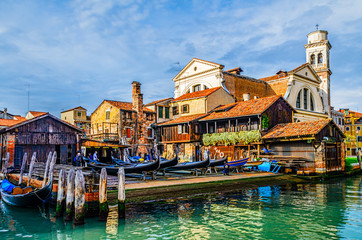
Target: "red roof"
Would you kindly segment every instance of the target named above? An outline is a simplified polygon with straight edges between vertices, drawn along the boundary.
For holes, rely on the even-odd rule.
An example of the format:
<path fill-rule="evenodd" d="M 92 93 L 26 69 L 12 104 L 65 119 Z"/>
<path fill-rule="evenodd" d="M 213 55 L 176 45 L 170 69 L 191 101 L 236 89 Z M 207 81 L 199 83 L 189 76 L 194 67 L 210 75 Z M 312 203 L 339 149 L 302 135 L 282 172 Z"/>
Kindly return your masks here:
<path fill-rule="evenodd" d="M 173 100 L 172 101 L 172 102 L 184 100 L 190 99 L 194 99 L 206 97 L 218 90 L 222 88 L 220 87 L 214 87 L 216 88 L 212 88 L 200 91 L 189 93 L 182 95 L 179 97 Z"/>
<path fill-rule="evenodd" d="M 158 124 L 159 126 L 168 125 L 173 125 L 177 124 L 190 122 L 194 120 L 196 120 L 208 114 L 195 114 L 193 115 L 181 116 L 181 117 L 165 122 Z"/>
<path fill-rule="evenodd" d="M 125 110 L 128 111 L 134 111 L 133 108 L 133 107 L 132 103 L 128 102 L 124 102 L 109 100 L 104 100 L 104 101 L 109 103 L 115 107 L 119 109 Z M 148 108 L 144 107 L 143 106 L 143 111 L 147 112 L 154 113 L 154 111 Z"/>
<path fill-rule="evenodd" d="M 210 114 L 203 118 L 199 120 L 201 121 L 219 119 L 246 116 L 256 115 L 261 114 L 271 106 L 274 102 L 283 97 L 275 95 L 274 96 L 251 100 L 224 105 L 217 108 Z"/>
<path fill-rule="evenodd" d="M 361 113 L 354 111 L 348 110 L 349 113 L 350 114 L 345 117 L 351 117 L 351 113 L 355 114 L 354 115 L 354 117 L 362 117 L 362 113 Z M 345 109 L 340 109 L 339 112 L 345 113 Z"/>
<path fill-rule="evenodd" d="M 62 113 L 73 110 L 77 109 L 81 109 L 86 110 L 86 109 L 80 106 L 66 110 L 62 111 L 61 113 Z"/>
<path fill-rule="evenodd" d="M 145 105 L 146 106 L 154 105 L 158 103 L 170 100 L 174 99 L 171 97 L 170 98 L 160 99 L 161 100 L 156 100 Z"/>
<path fill-rule="evenodd" d="M 30 113 L 35 117 L 36 117 L 40 116 L 48 113 L 45 112 L 31 111 L 28 112 Z"/>
<path fill-rule="evenodd" d="M 297 71 L 301 69 L 310 63 L 305 63 L 292 70 L 287 72 L 285 71 L 280 71 L 275 75 L 267 77 L 261 78 L 260 79 L 260 80 L 265 81 L 270 81 L 284 78 L 288 77 L 288 75 Z"/>
<path fill-rule="evenodd" d="M 291 123 L 279 124 L 272 128 L 267 134 L 262 137 L 263 139 L 278 138 L 292 137 L 307 136 L 318 134 L 322 129 L 332 121 L 331 119 L 324 119 L 322 120 L 307 121 Z"/>
<path fill-rule="evenodd" d="M 23 117 L 21 117 L 17 116 L 16 118 L 18 119 L 0 119 L 0 126 L 5 126 L 7 127 L 15 125 L 24 121 L 25 121 L 27 120 Z"/>

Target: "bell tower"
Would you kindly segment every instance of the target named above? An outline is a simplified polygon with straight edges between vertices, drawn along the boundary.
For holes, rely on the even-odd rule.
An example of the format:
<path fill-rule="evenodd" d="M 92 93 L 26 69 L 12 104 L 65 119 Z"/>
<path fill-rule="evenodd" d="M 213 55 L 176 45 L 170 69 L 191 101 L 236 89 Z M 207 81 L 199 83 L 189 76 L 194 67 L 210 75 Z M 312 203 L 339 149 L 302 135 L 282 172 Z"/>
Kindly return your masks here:
<path fill-rule="evenodd" d="M 330 50 L 332 47 L 328 40 L 328 32 L 323 30 L 318 30 L 318 24 L 316 31 L 312 32 L 307 35 L 308 39 L 308 43 L 304 45 L 306 52 L 306 62 L 310 63 L 322 81 L 320 85 L 320 95 L 323 100 L 324 109 L 329 116 L 331 115 L 330 88 L 330 76 L 332 73 L 330 69 L 329 58 Z"/>

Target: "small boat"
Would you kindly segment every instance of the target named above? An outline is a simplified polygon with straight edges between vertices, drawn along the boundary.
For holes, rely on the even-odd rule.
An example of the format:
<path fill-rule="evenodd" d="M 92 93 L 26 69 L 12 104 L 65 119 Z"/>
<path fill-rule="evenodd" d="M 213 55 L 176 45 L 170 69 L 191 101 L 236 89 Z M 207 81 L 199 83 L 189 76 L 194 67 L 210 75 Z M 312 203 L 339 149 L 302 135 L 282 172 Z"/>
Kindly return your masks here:
<path fill-rule="evenodd" d="M 126 173 L 140 173 L 158 170 L 160 166 L 160 159 L 155 160 L 157 161 L 141 163 L 128 164 L 128 163 L 121 165 L 117 165 L 97 164 L 91 165 L 89 166 L 98 171 L 101 171 L 102 167 L 106 169 L 108 174 L 113 175 L 117 175 L 120 167 L 124 167 L 125 174 Z"/>
<path fill-rule="evenodd" d="M 180 163 L 174 166 L 170 167 L 165 170 L 169 171 L 172 171 L 187 170 L 195 169 L 200 168 L 206 168 L 209 166 L 210 162 L 210 158 L 208 157 L 206 160 L 193 162 L 186 162 Z"/>
<path fill-rule="evenodd" d="M 6 204 L 18 207 L 22 207 L 35 206 L 39 205 L 45 202 L 50 198 L 52 191 L 53 181 L 51 180 L 50 179 L 46 186 L 40 189 L 36 189 L 32 191 L 25 194 L 12 195 L 12 194 L 7 192 L 3 189 L 1 187 L 1 197 L 2 199 Z"/>
<path fill-rule="evenodd" d="M 224 168 L 223 173 L 227 175 L 229 175 L 230 169 L 230 167 L 239 167 L 244 166 L 247 162 L 249 158 L 245 158 L 245 159 L 238 160 L 229 162 L 227 162 L 224 164 Z"/>
<path fill-rule="evenodd" d="M 227 161 L 227 156 L 226 156 L 223 158 L 214 160 L 210 160 L 210 164 L 209 167 L 223 166 Z"/>
<path fill-rule="evenodd" d="M 162 158 L 161 156 L 160 169 L 163 169 L 174 166 L 178 164 L 178 157 L 177 154 L 174 158 L 170 159 Z"/>

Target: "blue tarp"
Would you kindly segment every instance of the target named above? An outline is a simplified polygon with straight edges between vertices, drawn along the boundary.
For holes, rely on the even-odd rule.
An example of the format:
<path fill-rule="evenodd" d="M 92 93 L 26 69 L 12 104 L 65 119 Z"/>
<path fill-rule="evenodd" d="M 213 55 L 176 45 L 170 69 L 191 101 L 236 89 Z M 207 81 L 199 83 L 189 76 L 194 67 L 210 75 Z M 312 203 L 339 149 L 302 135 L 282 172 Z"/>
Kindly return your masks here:
<path fill-rule="evenodd" d="M 11 193 L 13 189 L 15 186 L 16 185 L 14 185 L 8 181 L 9 180 L 4 179 L 1 184 L 1 187 L 4 191 L 9 192 Z"/>

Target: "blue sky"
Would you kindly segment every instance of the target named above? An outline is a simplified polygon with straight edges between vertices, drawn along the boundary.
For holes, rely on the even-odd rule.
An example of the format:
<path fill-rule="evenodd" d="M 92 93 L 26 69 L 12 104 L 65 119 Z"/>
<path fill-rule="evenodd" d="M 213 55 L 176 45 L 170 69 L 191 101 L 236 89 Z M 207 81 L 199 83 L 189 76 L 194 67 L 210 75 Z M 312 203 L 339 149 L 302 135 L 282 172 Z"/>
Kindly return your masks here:
<path fill-rule="evenodd" d="M 333 73 L 331 77 L 332 104 L 337 108 L 349 108 L 362 111 L 362 10 L 362 1 L 336 0 L 306 1 L 170 1 L 163 0 L 153 1 L 110 1 L 104 0 L 80 1 L 10 1 L 2 0 L 0 4 L 0 109 L 7 107 L 10 113 L 25 115 L 28 109 L 27 90 L 29 85 L 30 99 L 30 110 L 46 111 L 60 117 L 60 111 L 80 105 L 88 109 L 89 114 L 105 99 L 131 101 L 131 81 L 141 81 L 145 103 L 158 99 L 173 96 L 173 77 L 194 57 L 223 64 L 227 70 L 239 66 L 244 70 L 245 75 L 257 78 L 273 75 L 279 70 L 290 70 L 306 62 L 304 45 L 307 41 L 307 34 L 315 30 L 315 25 L 319 24 L 319 28 L 328 31 L 331 44 L 331 69 Z"/>

